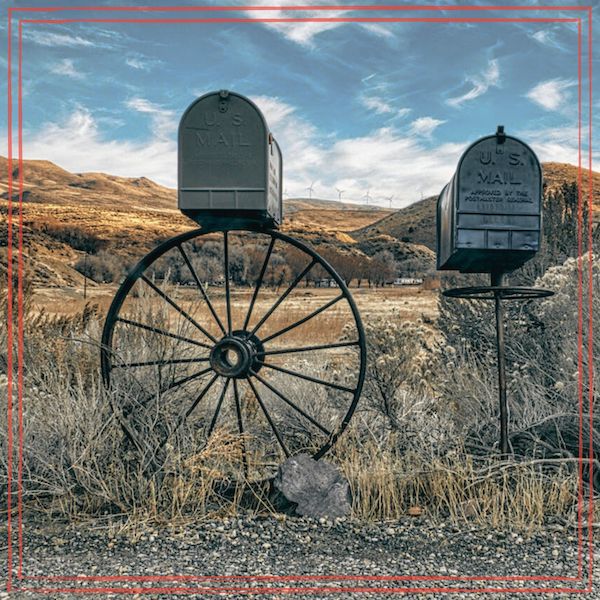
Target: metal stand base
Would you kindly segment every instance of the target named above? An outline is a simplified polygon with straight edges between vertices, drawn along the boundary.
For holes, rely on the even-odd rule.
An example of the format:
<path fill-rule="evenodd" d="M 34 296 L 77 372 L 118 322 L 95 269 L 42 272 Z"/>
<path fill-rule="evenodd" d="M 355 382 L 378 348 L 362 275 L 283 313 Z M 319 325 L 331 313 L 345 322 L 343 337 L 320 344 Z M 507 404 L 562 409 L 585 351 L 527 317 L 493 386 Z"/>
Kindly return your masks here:
<path fill-rule="evenodd" d="M 555 293 L 550 290 L 541 288 L 519 287 L 504 286 L 504 273 L 491 273 L 491 286 L 463 287 L 446 290 L 442 292 L 443 296 L 471 300 L 491 300 L 495 301 L 496 336 L 499 393 L 500 425 L 500 444 L 501 458 L 507 459 L 509 454 L 508 429 L 508 410 L 506 386 L 504 307 L 501 300 L 529 300 L 551 296 Z"/>

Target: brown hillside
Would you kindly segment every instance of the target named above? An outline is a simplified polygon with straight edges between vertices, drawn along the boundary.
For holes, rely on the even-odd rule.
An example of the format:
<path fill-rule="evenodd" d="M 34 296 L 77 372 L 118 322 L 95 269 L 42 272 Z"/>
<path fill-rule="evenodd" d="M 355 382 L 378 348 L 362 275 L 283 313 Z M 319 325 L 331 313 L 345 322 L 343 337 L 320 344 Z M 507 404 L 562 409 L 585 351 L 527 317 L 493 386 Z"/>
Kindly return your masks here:
<path fill-rule="evenodd" d="M 126 265 L 134 263 L 157 244 L 179 233 L 195 228 L 195 224 L 179 212 L 176 205 L 176 191 L 159 185 L 146 178 L 128 178 L 99 173 L 70 173 L 49 161 L 29 160 L 23 164 L 23 215 L 24 263 L 38 285 L 65 286 L 81 281 L 81 276 L 73 267 L 86 254 L 106 253 L 109 261 Z M 283 230 L 317 246 L 334 247 L 345 252 L 362 253 L 355 245 L 355 240 L 345 232 L 367 226 L 391 212 L 380 208 L 350 205 L 316 199 L 285 199 Z M 0 214 L 6 217 L 8 210 L 8 160 L 0 156 Z M 18 219 L 19 170 L 15 160 L 12 169 L 13 181 L 12 194 L 14 220 Z M 0 250 L 2 262 L 6 262 L 7 229 L 2 227 L 0 235 Z"/>

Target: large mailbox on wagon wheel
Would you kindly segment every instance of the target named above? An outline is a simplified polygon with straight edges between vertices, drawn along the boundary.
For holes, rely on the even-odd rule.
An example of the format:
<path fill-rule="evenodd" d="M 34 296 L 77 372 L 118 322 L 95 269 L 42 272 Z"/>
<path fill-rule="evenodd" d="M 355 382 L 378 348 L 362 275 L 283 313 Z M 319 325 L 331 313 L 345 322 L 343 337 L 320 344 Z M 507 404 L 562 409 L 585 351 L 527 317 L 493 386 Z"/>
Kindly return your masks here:
<path fill-rule="evenodd" d="M 180 123 L 178 137 L 178 208 L 187 216 L 201 222 L 211 218 L 225 217 L 231 220 L 233 211 L 236 219 L 253 221 L 276 227 L 281 223 L 282 209 L 282 158 L 278 144 L 269 130 L 265 118 L 255 104 L 241 95 L 226 90 L 207 94 L 197 99 L 185 112 Z"/>
<path fill-rule="evenodd" d="M 201 226 L 161 243 L 136 265 L 121 284 L 110 307 L 103 330 L 101 362 L 104 383 L 111 388 L 112 407 L 127 437 L 151 468 L 160 469 L 170 447 L 211 450 L 210 440 L 221 440 L 226 444 L 216 453 L 225 476 L 265 479 L 283 458 L 298 452 L 310 452 L 316 460 L 324 455 L 347 426 L 360 397 L 366 366 L 366 344 L 361 318 L 347 286 L 330 264 L 308 245 L 277 230 L 282 218 L 282 155 L 260 109 L 243 95 L 223 90 L 201 96 L 184 113 L 179 127 L 178 208 Z M 337 285 L 307 297 L 303 286 L 326 276 Z"/>

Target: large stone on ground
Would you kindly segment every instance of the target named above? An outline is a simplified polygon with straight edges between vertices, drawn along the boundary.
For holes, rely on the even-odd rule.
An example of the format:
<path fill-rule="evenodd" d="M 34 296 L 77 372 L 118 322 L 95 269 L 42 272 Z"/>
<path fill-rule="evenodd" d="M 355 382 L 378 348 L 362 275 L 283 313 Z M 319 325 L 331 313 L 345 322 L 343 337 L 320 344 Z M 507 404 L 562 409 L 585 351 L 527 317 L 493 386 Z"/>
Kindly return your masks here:
<path fill-rule="evenodd" d="M 343 517 L 349 515 L 351 510 L 351 494 L 349 484 L 338 468 L 332 464 L 322 460 L 316 462 L 309 454 L 300 454 L 289 458 L 279 467 L 278 472 L 273 481 L 276 500 L 275 505 L 285 509 L 285 502 L 280 502 L 282 497 L 295 508 L 293 512 L 299 515 L 317 518 L 330 518 Z"/>

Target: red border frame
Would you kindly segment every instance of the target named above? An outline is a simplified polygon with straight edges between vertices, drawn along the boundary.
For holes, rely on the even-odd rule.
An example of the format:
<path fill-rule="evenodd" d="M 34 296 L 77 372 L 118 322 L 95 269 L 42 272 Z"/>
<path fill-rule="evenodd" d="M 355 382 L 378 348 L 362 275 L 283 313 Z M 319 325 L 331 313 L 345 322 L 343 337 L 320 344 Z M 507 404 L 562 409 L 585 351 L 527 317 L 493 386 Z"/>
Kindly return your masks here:
<path fill-rule="evenodd" d="M 307 581 L 321 582 L 334 580 L 389 581 L 580 581 L 583 576 L 583 540 L 582 525 L 583 489 L 583 262 L 582 147 L 582 17 L 494 17 L 332 17 L 222 18 L 168 19 L 108 18 L 18 19 L 18 107 L 19 217 L 17 278 L 17 380 L 19 451 L 17 484 L 19 560 L 17 579 L 41 579 L 53 581 L 159 581 L 192 580 Z M 22 196 L 23 192 L 22 87 L 22 29 L 24 23 L 75 23 L 144 23 L 311 22 L 576 22 L 578 26 L 578 139 L 579 146 L 578 177 L 579 190 L 578 227 L 579 258 L 578 263 L 578 363 L 580 407 L 578 541 L 578 576 L 338 576 L 96 576 L 24 576 L 22 572 L 23 545 L 22 540 L 22 459 L 23 437 L 22 397 L 23 357 L 23 230 Z M 18 12 L 98 11 L 129 12 L 198 12 L 296 10 L 359 11 L 432 11 L 437 10 L 464 11 L 511 10 L 517 11 L 544 10 L 586 11 L 588 19 L 589 131 L 589 170 L 592 171 L 592 6 L 388 6 L 360 5 L 352 6 L 241 6 L 108 7 L 38 7 L 8 8 L 8 283 L 8 424 L 13 425 L 12 393 L 14 360 L 12 348 L 13 334 L 13 300 L 12 193 L 13 187 L 12 164 L 12 14 Z M 162 588 L 13 588 L 11 503 L 12 493 L 8 494 L 8 568 L 7 591 L 36 591 L 40 593 L 66 592 L 99 593 L 223 593 L 229 592 L 246 594 L 263 593 L 371 592 L 384 593 L 417 593 L 550 592 L 559 593 L 592 591 L 593 550 L 592 545 L 593 488 L 589 497 L 588 534 L 589 555 L 588 588 L 578 588 L 347 588 L 252 588 L 248 587 Z M 588 366 L 592 364 L 592 249 L 591 244 L 592 222 L 592 179 L 590 175 L 588 188 L 590 217 L 588 221 L 590 246 L 588 260 L 589 292 Z M 8 488 L 12 488 L 12 454 L 13 450 L 12 427 L 8 427 Z M 592 424 L 593 370 L 588 367 L 589 419 Z M 590 435 L 589 452 L 591 457 L 593 448 Z M 591 475 L 593 464 L 588 460 Z"/>

